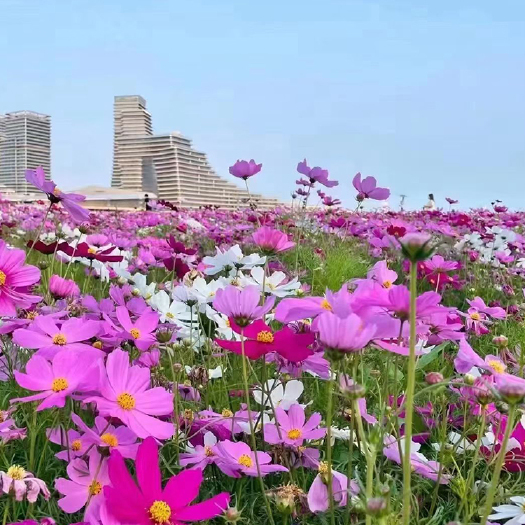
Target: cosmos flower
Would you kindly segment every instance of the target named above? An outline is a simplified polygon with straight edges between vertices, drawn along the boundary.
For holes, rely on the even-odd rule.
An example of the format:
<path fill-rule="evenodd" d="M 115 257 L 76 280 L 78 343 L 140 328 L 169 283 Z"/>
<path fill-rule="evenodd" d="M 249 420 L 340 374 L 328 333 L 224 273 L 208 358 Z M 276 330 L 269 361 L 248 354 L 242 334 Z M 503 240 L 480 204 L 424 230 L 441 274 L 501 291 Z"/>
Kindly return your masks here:
<path fill-rule="evenodd" d="M 154 333 L 157 328 L 159 321 L 159 314 L 151 311 L 144 311 L 136 321 L 131 321 L 128 308 L 124 306 L 118 306 L 116 309 L 116 317 L 125 331 L 128 340 L 132 341 L 139 350 L 145 351 L 149 349 L 151 345 L 155 343 L 156 339 Z"/>
<path fill-rule="evenodd" d="M 377 183 L 375 177 L 367 177 L 361 180 L 361 173 L 358 172 L 354 177 L 352 183 L 354 187 L 358 192 L 356 199 L 360 202 L 368 198 L 375 200 L 385 200 L 389 198 L 390 194 L 390 189 L 377 187 Z"/>
<path fill-rule="evenodd" d="M 255 244 L 266 254 L 275 254 L 289 250 L 295 246 L 295 243 L 289 240 L 287 235 L 283 232 L 266 226 L 262 226 L 253 233 L 252 237 Z"/>
<path fill-rule="evenodd" d="M 174 434 L 174 427 L 172 422 L 162 421 L 152 416 L 165 416 L 171 413 L 173 409 L 173 400 L 171 394 L 161 387 L 151 388 L 150 369 L 137 366 L 130 366 L 128 354 L 118 348 L 108 356 L 106 364 L 100 378 L 100 394 L 87 398 L 85 402 L 94 402 L 102 416 L 109 416 L 118 418 L 140 438 L 152 436 L 158 439 L 168 439 Z"/>
<path fill-rule="evenodd" d="M 108 462 L 111 485 L 104 488 L 107 510 L 109 514 L 122 523 L 133 523 L 139 525 L 192 522 L 209 520 L 223 513 L 229 503 L 230 497 L 228 493 L 224 492 L 195 505 L 189 505 L 198 495 L 203 476 L 201 470 L 186 470 L 170 478 L 163 490 L 161 472 L 159 466 L 158 447 L 153 438 L 147 438 L 139 447 L 136 461 L 137 485 L 127 469 L 122 456 L 117 450 L 113 451 Z"/>
<path fill-rule="evenodd" d="M 233 165 L 229 167 L 229 173 L 234 176 L 246 180 L 251 177 L 260 172 L 262 168 L 262 164 L 258 164 L 252 159 L 249 161 L 243 160 L 239 160 Z"/>
<path fill-rule="evenodd" d="M 49 280 L 49 290 L 56 299 L 61 298 L 72 298 L 80 296 L 80 290 L 78 286 L 75 281 L 68 279 L 64 279 L 57 275 L 52 275 Z"/>
<path fill-rule="evenodd" d="M 35 303 L 39 302 L 41 298 L 30 293 L 31 289 L 40 279 L 40 270 L 34 266 L 24 264 L 26 255 L 23 250 L 8 248 L 4 241 L 0 239 L 0 316 L 16 316 L 17 312 L 17 308 L 28 308 Z"/>
<path fill-rule="evenodd" d="M 35 477 L 29 472 L 19 465 L 13 465 L 8 468 L 6 472 L 0 471 L 0 489 L 5 494 L 10 494 L 14 495 L 16 501 L 23 501 L 25 497 L 29 503 L 36 503 L 39 493 L 47 500 L 50 496 L 50 493 L 45 482 L 40 479 Z"/>
<path fill-rule="evenodd" d="M 328 170 L 325 170 L 319 167 L 310 168 L 307 164 L 306 158 L 303 161 L 298 163 L 297 167 L 297 171 L 301 174 L 307 176 L 311 184 L 318 182 L 326 187 L 333 187 L 338 185 L 340 183 L 338 181 L 328 180 L 329 174 Z"/>

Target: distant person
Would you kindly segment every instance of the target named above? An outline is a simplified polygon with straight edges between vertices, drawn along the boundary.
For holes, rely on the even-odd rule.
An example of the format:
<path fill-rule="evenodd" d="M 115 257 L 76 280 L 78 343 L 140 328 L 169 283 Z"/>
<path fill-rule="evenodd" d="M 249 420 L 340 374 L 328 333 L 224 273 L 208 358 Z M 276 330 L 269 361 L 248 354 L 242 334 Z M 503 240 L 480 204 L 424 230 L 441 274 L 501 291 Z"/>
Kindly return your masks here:
<path fill-rule="evenodd" d="M 429 199 L 427 203 L 423 208 L 423 209 L 428 211 L 432 211 L 436 210 L 436 206 L 434 198 L 434 196 L 431 192 L 428 196 L 428 200 Z"/>
<path fill-rule="evenodd" d="M 149 196 L 148 194 L 145 194 L 144 198 L 145 208 L 146 211 L 151 211 L 151 208 Z"/>

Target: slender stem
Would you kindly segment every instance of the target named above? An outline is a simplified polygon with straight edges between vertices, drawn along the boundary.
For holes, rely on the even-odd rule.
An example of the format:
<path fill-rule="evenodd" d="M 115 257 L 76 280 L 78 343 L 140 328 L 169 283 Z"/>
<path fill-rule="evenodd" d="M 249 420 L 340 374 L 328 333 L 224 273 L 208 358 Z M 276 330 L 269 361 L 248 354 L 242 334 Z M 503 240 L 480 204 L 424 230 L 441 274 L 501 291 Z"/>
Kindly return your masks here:
<path fill-rule="evenodd" d="M 491 511 L 497 489 L 498 489 L 500 476 L 507 450 L 508 441 L 514 424 L 514 418 L 516 411 L 516 404 L 510 405 L 508 417 L 503 440 L 499 451 L 494 469 L 493 477 L 487 495 L 483 517 L 479 525 L 486 525 L 488 517 Z"/>
<path fill-rule="evenodd" d="M 244 333 L 244 327 L 241 330 L 241 344 L 243 368 L 243 375 L 244 389 L 245 393 L 250 431 L 251 441 L 260 487 L 266 507 L 269 520 L 271 525 L 275 525 L 270 504 L 267 496 L 263 479 L 261 474 L 257 452 L 255 434 L 251 412 L 250 395 L 248 383 L 247 364 L 247 358 L 245 354 Z"/>
<path fill-rule="evenodd" d="M 411 261 L 410 274 L 410 306 L 409 315 L 410 329 L 409 352 L 405 406 L 406 415 L 404 428 L 405 430 L 405 447 L 403 459 L 403 519 L 402 524 L 409 525 L 411 516 L 411 449 L 412 435 L 413 413 L 415 381 L 415 374 L 416 356 L 415 352 L 416 338 L 416 307 L 417 285 L 417 264 Z"/>
<path fill-rule="evenodd" d="M 33 249 L 34 245 L 38 240 L 40 236 L 43 227 L 51 210 L 52 204 L 51 202 L 49 206 L 47 209 L 43 220 L 38 229 L 35 237 L 26 257 L 26 262 L 29 258 L 29 254 L 30 255 Z"/>
<path fill-rule="evenodd" d="M 34 471 L 35 446 L 36 442 L 37 430 L 37 418 L 36 403 L 33 407 L 33 414 L 31 428 L 30 446 L 29 455 L 29 471 L 33 473 Z"/>
<path fill-rule="evenodd" d="M 328 382 L 327 393 L 328 397 L 327 404 L 327 417 L 326 421 L 327 429 L 327 456 L 328 469 L 327 473 L 329 504 L 331 520 L 331 525 L 335 525 L 335 515 L 333 495 L 332 455 L 331 431 L 332 421 L 333 389 L 334 381 L 331 376 Z"/>
<path fill-rule="evenodd" d="M 177 463 L 180 464 L 179 457 L 180 453 L 179 448 L 179 429 L 180 425 L 179 410 L 178 399 L 179 395 L 178 384 L 178 380 L 177 375 L 174 368 L 172 355 L 171 354 L 171 350 L 166 346 L 166 352 L 168 356 L 170 364 L 170 368 L 172 377 L 172 387 L 174 402 L 174 415 L 175 437 L 176 455 L 177 459 Z"/>

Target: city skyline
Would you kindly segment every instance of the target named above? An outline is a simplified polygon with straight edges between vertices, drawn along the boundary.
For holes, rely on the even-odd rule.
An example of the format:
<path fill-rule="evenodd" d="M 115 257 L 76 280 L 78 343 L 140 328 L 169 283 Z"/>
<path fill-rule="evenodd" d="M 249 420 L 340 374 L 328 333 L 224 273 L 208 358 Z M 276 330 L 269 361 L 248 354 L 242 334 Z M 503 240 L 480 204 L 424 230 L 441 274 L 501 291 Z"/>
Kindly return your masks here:
<path fill-rule="evenodd" d="M 147 111 L 146 100 L 140 95 L 114 96 L 114 154 L 111 186 L 136 192 L 141 191 L 153 193 L 160 199 L 169 201 L 185 207 L 197 207 L 207 205 L 214 205 L 229 209 L 245 206 L 251 201 L 256 202 L 259 207 L 270 208 L 278 205 L 278 200 L 257 194 L 250 194 L 229 181 L 217 175 L 208 161 L 206 154 L 193 148 L 192 141 L 177 131 L 166 134 L 153 134 L 152 115 Z"/>
<path fill-rule="evenodd" d="M 30 191 L 34 191 L 33 187 L 27 183 L 25 176 L 26 170 L 42 166 L 49 181 L 51 175 L 51 116 L 27 110 L 21 110 L 0 115 L 0 184 L 6 188 L 18 193 L 26 194 Z"/>

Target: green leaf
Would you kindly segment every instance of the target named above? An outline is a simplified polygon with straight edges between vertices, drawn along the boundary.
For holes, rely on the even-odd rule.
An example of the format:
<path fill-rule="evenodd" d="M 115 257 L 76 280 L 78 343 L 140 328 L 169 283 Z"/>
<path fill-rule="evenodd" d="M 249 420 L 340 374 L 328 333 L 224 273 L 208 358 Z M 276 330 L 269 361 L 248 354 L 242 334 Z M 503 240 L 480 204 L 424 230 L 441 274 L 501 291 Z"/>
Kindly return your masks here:
<path fill-rule="evenodd" d="M 438 358 L 440 354 L 449 343 L 448 341 L 437 346 L 428 353 L 421 356 L 418 360 L 416 365 L 416 369 L 419 370 L 424 369 L 428 365 Z"/>

